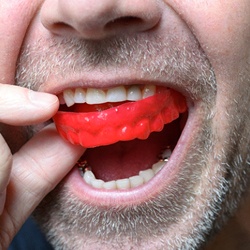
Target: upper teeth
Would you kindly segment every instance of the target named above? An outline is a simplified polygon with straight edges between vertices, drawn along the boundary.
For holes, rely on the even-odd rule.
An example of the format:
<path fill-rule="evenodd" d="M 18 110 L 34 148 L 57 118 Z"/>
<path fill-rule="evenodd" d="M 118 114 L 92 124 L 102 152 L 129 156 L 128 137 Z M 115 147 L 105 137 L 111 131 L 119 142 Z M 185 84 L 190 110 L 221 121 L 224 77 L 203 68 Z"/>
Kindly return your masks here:
<path fill-rule="evenodd" d="M 83 89 L 81 88 L 72 89 L 68 89 L 63 92 L 63 96 L 60 96 L 60 103 L 65 104 L 69 107 L 76 103 L 99 104 L 108 102 L 112 102 L 133 101 L 137 101 L 146 98 L 155 94 L 156 92 L 156 87 L 153 85 L 147 85 L 142 88 L 136 85 L 134 85 L 127 88 L 123 86 L 116 87 L 105 90 L 94 88 Z"/>

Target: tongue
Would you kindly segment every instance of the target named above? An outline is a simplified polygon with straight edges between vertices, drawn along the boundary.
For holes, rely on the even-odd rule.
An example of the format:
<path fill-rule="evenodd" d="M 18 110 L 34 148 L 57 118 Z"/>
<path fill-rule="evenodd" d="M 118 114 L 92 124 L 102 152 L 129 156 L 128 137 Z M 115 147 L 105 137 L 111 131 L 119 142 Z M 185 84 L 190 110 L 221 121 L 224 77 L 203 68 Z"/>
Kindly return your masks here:
<path fill-rule="evenodd" d="M 136 175 L 142 170 L 151 168 L 153 164 L 159 160 L 159 154 L 166 146 L 170 146 L 171 149 L 173 149 L 179 137 L 180 133 L 180 125 L 178 120 L 172 123 L 165 126 L 162 132 L 155 132 L 151 134 L 147 140 L 142 140 L 136 139 L 132 141 L 126 142 L 118 142 L 114 144 L 107 146 L 103 146 L 92 149 L 88 149 L 84 155 L 83 154 L 82 160 L 86 160 L 91 169 L 97 178 L 106 181 L 108 181 L 126 178 Z"/>

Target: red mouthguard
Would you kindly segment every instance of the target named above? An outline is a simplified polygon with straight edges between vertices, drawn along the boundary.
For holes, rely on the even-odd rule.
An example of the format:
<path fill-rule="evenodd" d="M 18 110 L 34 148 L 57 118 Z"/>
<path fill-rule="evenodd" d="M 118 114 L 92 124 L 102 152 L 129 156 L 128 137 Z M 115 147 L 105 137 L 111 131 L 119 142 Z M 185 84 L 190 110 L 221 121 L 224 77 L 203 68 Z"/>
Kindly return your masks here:
<path fill-rule="evenodd" d="M 136 138 L 141 139 L 147 139 L 151 132 L 161 131 L 165 124 L 169 123 L 178 118 L 180 113 L 186 112 L 187 108 L 185 98 L 179 93 L 173 90 L 165 89 L 158 93 L 152 96 L 136 102 L 126 102 L 118 106 L 110 108 L 105 110 L 92 112 L 74 112 L 58 111 L 53 118 L 59 133 L 63 138 L 74 144 L 79 144 L 87 148 L 107 145 L 115 143 L 119 141 L 128 141 Z"/>

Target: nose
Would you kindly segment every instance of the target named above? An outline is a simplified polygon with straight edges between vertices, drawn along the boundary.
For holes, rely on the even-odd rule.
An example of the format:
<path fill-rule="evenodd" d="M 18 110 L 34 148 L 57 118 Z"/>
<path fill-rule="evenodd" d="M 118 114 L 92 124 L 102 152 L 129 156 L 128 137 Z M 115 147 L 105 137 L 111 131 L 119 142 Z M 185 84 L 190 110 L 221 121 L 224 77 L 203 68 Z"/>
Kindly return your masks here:
<path fill-rule="evenodd" d="M 118 34 L 122 34 L 142 32 L 152 29 L 159 23 L 162 13 L 162 8 L 159 3 L 161 1 L 151 0 L 45 0 L 41 9 L 41 20 L 44 27 L 54 34 L 61 36 L 75 36 L 87 39 L 101 39 Z"/>

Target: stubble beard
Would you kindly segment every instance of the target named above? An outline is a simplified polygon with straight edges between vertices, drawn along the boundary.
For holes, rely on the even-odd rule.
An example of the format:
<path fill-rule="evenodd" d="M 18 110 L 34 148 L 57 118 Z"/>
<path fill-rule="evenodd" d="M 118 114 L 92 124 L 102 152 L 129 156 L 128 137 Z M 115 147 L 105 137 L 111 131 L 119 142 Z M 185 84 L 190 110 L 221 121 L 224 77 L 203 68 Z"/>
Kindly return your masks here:
<path fill-rule="evenodd" d="M 95 207 L 85 204 L 67 190 L 63 182 L 44 199 L 34 213 L 35 217 L 56 249 L 131 249 L 135 246 L 140 249 L 197 249 L 215 229 L 227 219 L 224 214 L 233 212 L 242 193 L 245 189 L 247 176 L 243 179 L 246 163 L 237 161 L 241 155 L 232 148 L 231 138 L 224 142 L 225 148 L 231 147 L 229 151 L 223 149 L 219 152 L 214 152 L 217 137 L 211 129 L 213 121 L 213 116 L 216 92 L 216 80 L 208 61 L 198 44 L 187 41 L 185 45 L 179 43 L 178 37 L 170 37 L 166 38 L 156 37 L 154 41 L 140 38 L 122 38 L 112 39 L 96 44 L 74 39 L 59 41 L 39 41 L 35 44 L 26 46 L 21 54 L 17 72 L 17 85 L 37 90 L 42 83 L 48 80 L 51 75 L 59 79 L 68 74 L 73 74 L 84 70 L 89 72 L 96 67 L 103 71 L 113 67 L 121 68 L 129 66 L 139 71 L 142 77 L 153 76 L 155 80 L 166 79 L 178 86 L 185 84 L 186 91 L 192 96 L 200 96 L 203 100 L 205 121 L 197 133 L 197 137 L 194 144 L 190 146 L 178 180 L 173 189 L 164 190 L 160 195 L 138 206 L 122 207 L 116 207 L 108 210 L 103 207 Z M 237 193 L 232 192 L 233 183 L 238 183 L 240 187 Z M 209 159 L 216 159 L 213 167 L 209 166 Z M 217 176 L 213 184 L 207 177 Z M 239 176 L 239 180 L 235 182 L 234 176 Z M 196 190 L 202 190 L 200 194 Z M 232 196 L 228 200 L 226 196 Z"/>

